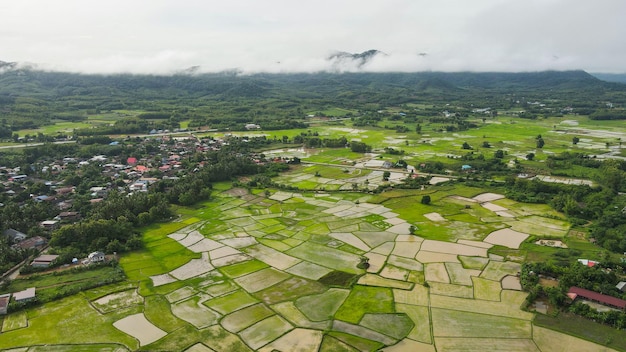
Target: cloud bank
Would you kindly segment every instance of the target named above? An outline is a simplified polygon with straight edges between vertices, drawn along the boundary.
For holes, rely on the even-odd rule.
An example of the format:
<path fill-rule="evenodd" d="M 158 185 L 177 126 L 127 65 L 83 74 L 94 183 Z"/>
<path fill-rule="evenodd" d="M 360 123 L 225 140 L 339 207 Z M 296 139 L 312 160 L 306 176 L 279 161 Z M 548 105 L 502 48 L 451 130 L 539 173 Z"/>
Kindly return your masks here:
<path fill-rule="evenodd" d="M 307 3 L 282 0 L 247 1 L 243 0 L 220 1 L 182 0 L 88 1 L 80 0 L 48 1 L 44 0 L 22 0 L 0 3 L 0 61 L 35 62 L 42 69 L 90 73 L 133 73 L 168 74 L 198 65 L 200 73 L 237 69 L 245 73 L 265 72 L 310 72 L 327 71 L 406 72 L 432 70 L 441 71 L 525 71 L 582 69 L 593 72 L 626 72 L 626 23 L 621 17 L 626 11 L 626 2 L 619 0 L 529 0 L 525 1 L 487 0 L 442 0 L 437 2 L 422 0 L 322 0 Z M 356 60 L 345 60 L 340 64 L 327 58 L 337 51 L 359 53 L 374 48 L 385 53 L 363 64 Z"/>

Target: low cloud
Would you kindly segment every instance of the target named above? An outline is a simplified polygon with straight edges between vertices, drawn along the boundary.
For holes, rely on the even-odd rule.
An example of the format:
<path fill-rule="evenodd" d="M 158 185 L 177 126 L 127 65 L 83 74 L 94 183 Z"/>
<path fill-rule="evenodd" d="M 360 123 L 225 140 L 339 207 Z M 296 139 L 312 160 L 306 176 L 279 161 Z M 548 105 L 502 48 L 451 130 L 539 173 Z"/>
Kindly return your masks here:
<path fill-rule="evenodd" d="M 198 72 L 212 72 L 235 69 L 248 73 L 265 72 L 345 72 L 480 71 L 522 71 L 582 69 L 594 72 L 626 72 L 626 47 L 620 45 L 626 35 L 626 24 L 621 17 L 626 11 L 626 2 L 619 0 L 605 0 L 599 3 L 591 3 L 585 0 L 531 0 L 520 2 L 493 0 L 444 0 L 436 2 L 421 0 L 390 0 L 384 3 L 352 0 L 322 0 L 312 3 L 298 4 L 285 0 L 270 0 L 259 2 L 236 0 L 225 2 L 190 0 L 152 0 L 93 2 L 74 0 L 53 3 L 46 0 L 23 0 L 0 3 L 0 61 L 37 62 L 40 68 L 87 73 L 139 73 L 170 74 L 198 65 Z M 379 55 L 364 63 L 359 60 L 327 60 L 334 51 L 360 53 L 372 49 L 380 50 L 388 55 Z"/>

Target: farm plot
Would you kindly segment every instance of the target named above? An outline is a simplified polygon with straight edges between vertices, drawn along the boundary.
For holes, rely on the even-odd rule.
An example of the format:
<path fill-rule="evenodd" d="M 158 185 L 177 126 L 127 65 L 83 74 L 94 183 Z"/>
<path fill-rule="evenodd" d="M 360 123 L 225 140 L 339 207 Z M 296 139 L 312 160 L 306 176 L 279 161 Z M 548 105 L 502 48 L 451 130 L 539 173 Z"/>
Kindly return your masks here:
<path fill-rule="evenodd" d="M 316 281 L 312 281 L 307 279 L 296 277 L 292 277 L 256 293 L 255 296 L 267 304 L 272 304 L 283 301 L 296 299 L 296 298 L 308 295 L 315 294 L 322 292 L 326 289 L 326 286 Z"/>
<path fill-rule="evenodd" d="M 457 255 L 472 256 L 487 257 L 487 249 L 484 248 L 471 246 L 462 244 L 431 240 L 424 240 L 421 249 L 425 251 L 452 254 Z"/>
<path fill-rule="evenodd" d="M 28 320 L 26 311 L 22 311 L 16 313 L 10 314 L 5 317 L 2 324 L 2 333 L 18 329 L 25 328 L 28 326 Z"/>
<path fill-rule="evenodd" d="M 500 229 L 489 234 L 483 241 L 492 244 L 499 245 L 514 249 L 518 249 L 521 243 L 529 237 L 528 233 L 521 232 L 510 229 Z"/>
<path fill-rule="evenodd" d="M 243 250 L 246 254 L 280 270 L 284 270 L 297 264 L 302 260 L 295 257 L 288 255 L 276 250 L 261 244 L 245 248 Z"/>
<path fill-rule="evenodd" d="M 340 250 L 310 242 L 306 242 L 286 252 L 286 253 L 291 256 L 314 263 L 321 263 L 330 268 L 351 273 L 358 273 L 362 271 L 356 268 L 356 264 L 360 263 L 360 256 Z"/>
<path fill-rule="evenodd" d="M 201 301 L 208 299 L 208 297 L 194 296 L 194 297 L 172 305 L 171 307 L 172 313 L 179 318 L 188 322 L 198 328 L 204 328 L 216 324 L 221 315 L 215 311 L 212 310 L 201 304 Z"/>
<path fill-rule="evenodd" d="M 515 275 L 521 271 L 521 264 L 513 262 L 504 262 L 490 261 L 484 269 L 480 277 L 486 279 L 499 281 L 503 279 L 506 275 Z"/>
<path fill-rule="evenodd" d="M 258 351 L 262 352 L 285 351 L 294 351 L 298 352 L 313 351 L 318 351 L 322 342 L 323 336 L 323 331 L 297 328 L 296 328 L 267 345 Z"/>
<path fill-rule="evenodd" d="M 239 309 L 258 303 L 259 301 L 244 291 L 240 290 L 228 294 L 202 302 L 204 305 L 222 314 L 228 314 Z"/>
<path fill-rule="evenodd" d="M 472 277 L 473 284 L 474 290 L 474 297 L 475 299 L 495 301 L 500 301 L 500 294 L 502 289 L 501 285 L 499 281 L 494 281 L 481 278 L 477 277 Z"/>
<path fill-rule="evenodd" d="M 387 288 L 362 286 L 357 284 L 352 290 L 349 295 L 335 315 L 335 319 L 357 324 L 366 313 L 393 313 L 393 295 L 391 289 Z"/>
<path fill-rule="evenodd" d="M 110 294 L 96 300 L 92 302 L 92 305 L 101 312 L 105 313 L 122 308 L 127 307 L 134 305 L 142 304 L 144 300 L 143 297 L 138 294 L 136 289 L 131 289 L 133 290 L 128 290 Z"/>
<path fill-rule="evenodd" d="M 616 350 L 603 346 L 552 330 L 537 326 L 533 326 L 533 339 L 534 341 L 542 352 L 564 352 L 568 351 L 591 352 L 616 352 Z M 558 344 L 554 343 L 558 340 Z"/>
<path fill-rule="evenodd" d="M 253 349 L 257 349 L 276 339 L 290 330 L 294 327 L 278 315 L 277 315 L 265 319 L 247 328 L 239 333 L 239 335 L 243 341 Z"/>
<path fill-rule="evenodd" d="M 303 261 L 287 269 L 286 271 L 294 275 L 300 276 L 309 279 L 313 280 L 317 280 L 332 271 L 331 269 L 309 262 Z"/>
<path fill-rule="evenodd" d="M 311 321 L 321 321 L 330 320 L 348 296 L 350 292 L 349 290 L 332 288 L 323 293 L 300 298 L 294 302 L 297 308 Z"/>
<path fill-rule="evenodd" d="M 463 337 L 482 338 L 486 337 L 499 338 L 511 338 L 516 339 L 527 338 L 531 338 L 531 322 L 524 320 L 461 311 L 433 308 L 432 315 L 433 332 L 435 337 Z"/>
<path fill-rule="evenodd" d="M 446 268 L 449 275 L 451 283 L 456 284 L 470 286 L 472 285 L 472 281 L 471 276 L 479 276 L 481 272 L 480 270 L 465 269 L 460 263 L 445 263 Z"/>
<path fill-rule="evenodd" d="M 257 304 L 239 310 L 225 316 L 220 323 L 225 329 L 231 332 L 236 333 L 262 320 L 275 314 L 274 312 L 262 304 Z"/>
<path fill-rule="evenodd" d="M 451 283 L 447 272 L 444 263 L 430 263 L 425 265 L 425 271 L 424 269 L 425 277 L 425 281 L 430 281 L 446 283 Z"/>
<path fill-rule="evenodd" d="M 531 217 L 518 218 L 518 221 L 508 222 L 512 229 L 521 232 L 527 233 L 541 237 L 545 236 L 554 237 L 564 237 L 567 233 L 569 229 L 569 225 L 566 223 L 558 220 L 535 216 L 529 216 Z"/>
<path fill-rule="evenodd" d="M 540 352 L 534 342 L 530 339 L 518 339 L 496 338 L 472 338 L 468 337 L 462 338 L 455 337 L 451 338 L 443 337 L 439 337 L 434 340 L 439 351 L 480 351 L 503 352 Z"/>
<path fill-rule="evenodd" d="M 290 275 L 272 268 L 265 268 L 247 275 L 236 278 L 234 281 L 248 292 L 253 293 L 264 289 L 285 280 L 290 277 Z"/>
<path fill-rule="evenodd" d="M 113 323 L 113 326 L 125 333 L 139 340 L 140 346 L 144 346 L 156 341 L 167 335 L 167 333 L 155 326 L 145 318 L 143 313 L 131 315 L 126 317 Z"/>
<path fill-rule="evenodd" d="M 450 284 L 437 282 L 429 282 L 430 293 L 433 295 L 439 295 L 455 297 L 462 298 L 467 298 L 469 299 L 474 298 L 474 292 L 472 286 L 466 286 L 454 284 Z"/>

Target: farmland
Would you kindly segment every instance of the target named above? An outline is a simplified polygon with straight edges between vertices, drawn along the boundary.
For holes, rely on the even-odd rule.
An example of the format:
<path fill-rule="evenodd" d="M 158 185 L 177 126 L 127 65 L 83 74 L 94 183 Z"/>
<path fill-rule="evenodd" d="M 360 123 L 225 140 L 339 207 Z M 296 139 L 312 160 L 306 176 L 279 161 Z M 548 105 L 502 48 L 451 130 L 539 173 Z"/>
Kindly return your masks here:
<path fill-rule="evenodd" d="M 372 196 L 364 195 L 357 198 L 330 193 L 287 193 L 274 191 L 268 196 L 247 194 L 244 198 L 226 187 L 209 202 L 174 223 L 154 226 L 144 233 L 146 249 L 121 257 L 120 264 L 136 287 L 97 289 L 6 318 L 0 343 L 3 348 L 54 340 L 59 344 L 92 343 L 118 343 L 129 349 L 168 349 L 174 341 L 184 341 L 187 347 L 203 345 L 216 350 L 229 346 L 241 350 L 263 350 L 263 346 L 279 346 L 299 335 L 309 350 L 333 350 L 337 344 L 356 349 L 374 349 L 389 345 L 425 344 L 432 347 L 455 349 L 461 338 L 471 346 L 491 345 L 503 350 L 533 345 L 532 314 L 520 311 L 524 294 L 502 287 L 501 280 L 507 275 L 514 274 L 519 263 L 488 255 L 489 243 L 483 241 L 491 231 L 477 232 L 470 242 L 453 229 L 442 228 L 437 237 L 448 241 L 421 238 L 420 233 L 435 221 L 415 216 L 416 235 L 409 234 L 401 214 L 413 195 L 378 195 L 375 203 L 368 203 Z M 427 191 L 438 199 L 428 211 L 436 210 L 446 222 L 465 213 L 465 220 L 481 223 L 470 210 L 445 201 L 454 194 L 454 188 L 432 188 Z M 98 342 L 83 334 L 66 334 L 83 319 L 90 319 L 91 326 L 104 332 Z M 219 222 L 219 231 L 213 231 L 212 220 L 203 220 L 202 212 L 214 212 L 220 209 L 226 214 Z M 40 335 L 40 340 L 30 340 L 34 333 L 53 321 L 57 322 L 56 336 Z M 465 186 L 461 194 L 475 198 L 487 190 Z M 373 265 L 366 270 L 355 267 L 361 256 L 369 256 Z M 332 272 L 355 277 L 350 281 L 324 280 Z M 266 214 L 256 212 L 259 202 L 276 211 Z M 425 253 L 434 259 L 423 263 L 418 260 Z M 509 200 L 506 205 L 513 210 L 518 205 Z M 515 219 L 503 218 L 501 227 Z M 542 213 L 525 214 L 540 219 Z"/>
<path fill-rule="evenodd" d="M 461 131 L 446 131 L 444 123 L 423 121 L 418 134 L 418 120 L 401 124 L 394 119 L 397 108 L 379 113 L 387 118 L 380 125 L 359 125 L 358 118 L 327 122 L 314 120 L 306 129 L 260 131 L 200 132 L 198 138 L 263 138 L 288 141 L 287 145 L 265 146 L 262 151 L 265 159 L 297 157 L 301 162 L 271 177 L 271 184 L 250 183 L 249 177 L 213 184 L 210 199 L 188 207 L 176 206 L 174 220 L 146 225 L 141 228 L 142 248 L 119 255 L 119 266 L 127 279 L 4 316 L 0 349 L 22 348 L 32 352 L 44 345 L 62 350 L 78 349 L 108 351 L 145 350 L 232 351 L 300 349 L 304 351 L 409 350 L 442 351 L 465 350 L 556 351 L 561 340 L 572 347 L 586 337 L 585 350 L 624 349 L 623 345 L 576 333 L 576 326 L 565 326 L 521 309 L 527 294 L 521 291 L 517 275 L 523 262 L 555 259 L 555 253 L 570 253 L 536 244 L 541 239 L 562 241 L 582 257 L 597 258 L 603 249 L 586 241 L 587 228 L 571 223 L 571 218 L 545 204 L 527 203 L 506 196 L 505 176 L 525 169 L 548 173 L 550 156 L 564 152 L 583 152 L 605 157 L 622 149 L 606 147 L 626 132 L 620 125 L 597 125 L 583 115 L 547 116 L 537 120 L 519 119 L 511 110 L 484 118 L 473 116 L 468 119 L 478 127 Z M 19 133 L 58 133 L 70 129 L 112 124 L 126 117 L 135 117 L 144 111 L 116 110 L 89 115 L 83 122 L 66 122 L 23 131 Z M 42 291 L 61 285 L 71 285 L 115 274 L 109 267 L 74 274 L 70 280 L 64 276 L 34 276 L 28 281 L 14 280 L 14 290 L 35 286 Z M 306 148 L 292 140 L 300 136 L 364 142 L 373 147 L 371 153 L 356 152 L 348 148 Z M 599 181 L 597 172 L 575 167 L 558 169 L 553 182 Z M 473 166 L 494 159 L 495 150 L 503 151 L 499 166 L 508 171 L 490 174 L 471 171 Z M 358 110 L 329 106 L 308 112 L 333 117 L 359 114 Z M 409 189 L 402 186 L 413 176 L 426 181 Z M 414 169 L 393 167 L 401 159 Z M 572 136 L 585 135 L 582 143 L 572 144 Z M 398 125 L 406 126 L 409 131 L 393 132 Z M 538 134 L 546 145 L 537 147 Z M 612 134 L 603 128 L 613 126 Z"/>

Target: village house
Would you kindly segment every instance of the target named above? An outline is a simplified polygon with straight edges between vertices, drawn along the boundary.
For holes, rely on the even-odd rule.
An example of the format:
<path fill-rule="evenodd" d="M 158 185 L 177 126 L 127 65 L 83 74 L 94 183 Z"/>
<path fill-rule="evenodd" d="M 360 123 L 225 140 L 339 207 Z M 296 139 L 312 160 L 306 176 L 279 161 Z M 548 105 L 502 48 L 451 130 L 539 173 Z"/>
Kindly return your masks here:
<path fill-rule="evenodd" d="M 58 228 L 59 224 L 59 222 L 55 220 L 47 220 L 40 222 L 40 226 L 46 230 L 50 231 L 55 230 Z"/>
<path fill-rule="evenodd" d="M 567 295 L 573 302 L 578 298 L 589 300 L 603 305 L 608 307 L 615 308 L 621 310 L 626 310 L 626 301 L 615 297 L 606 295 L 596 292 L 573 286 L 568 291 Z"/>
<path fill-rule="evenodd" d="M 87 259 L 83 261 L 83 264 L 87 264 L 103 262 L 107 259 L 104 253 L 100 251 L 96 251 L 89 254 Z"/>
<path fill-rule="evenodd" d="M 36 267 L 49 267 L 55 259 L 56 260 L 59 256 L 57 255 L 51 255 L 45 254 L 43 255 L 38 256 L 40 257 L 35 258 L 31 264 L 31 266 Z"/>
<path fill-rule="evenodd" d="M 15 292 L 13 294 L 14 301 L 18 302 L 22 302 L 31 300 L 35 299 L 36 295 L 36 291 L 35 287 L 31 287 L 24 290 L 23 291 Z"/>
<path fill-rule="evenodd" d="M 81 216 L 80 215 L 78 212 L 72 211 L 68 211 L 70 212 L 62 212 L 58 215 L 59 219 L 59 220 L 67 222 L 71 221 L 75 221 L 79 220 Z"/>
<path fill-rule="evenodd" d="M 19 231 L 12 229 L 8 229 L 4 231 L 3 230 L 3 235 L 12 243 L 18 243 L 21 241 L 25 240 L 27 237 L 27 235 Z"/>
<path fill-rule="evenodd" d="M 8 312 L 8 307 L 11 296 L 10 292 L 6 294 L 0 295 L 0 315 L 6 315 Z"/>
<path fill-rule="evenodd" d="M 14 247 L 22 249 L 40 249 L 44 247 L 47 243 L 47 239 L 41 236 L 33 236 L 35 237 L 28 238 L 22 241 L 21 241 L 13 246 Z"/>

